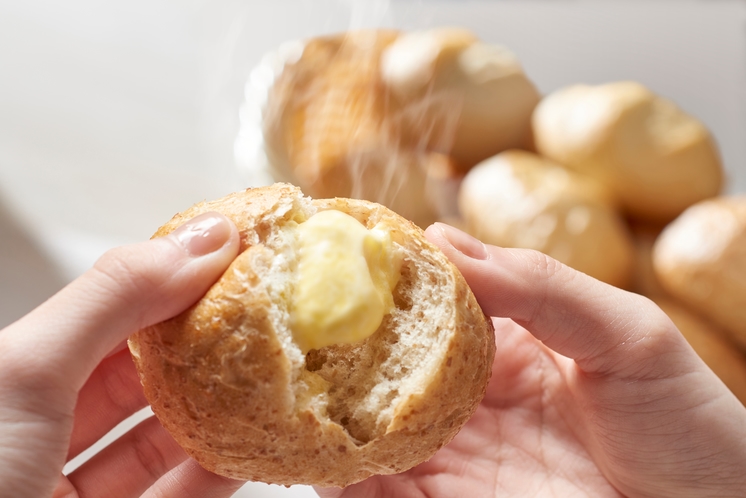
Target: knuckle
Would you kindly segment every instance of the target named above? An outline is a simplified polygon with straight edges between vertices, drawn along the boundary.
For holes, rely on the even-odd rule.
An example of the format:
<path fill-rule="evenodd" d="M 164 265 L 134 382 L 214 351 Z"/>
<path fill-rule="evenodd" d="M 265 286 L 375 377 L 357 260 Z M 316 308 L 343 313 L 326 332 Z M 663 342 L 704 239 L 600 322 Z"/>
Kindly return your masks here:
<path fill-rule="evenodd" d="M 623 377 L 640 380 L 659 379 L 663 376 L 676 376 L 680 373 L 676 365 L 680 364 L 679 360 L 685 341 L 669 317 L 649 298 L 638 295 L 632 295 L 633 305 L 638 312 L 627 316 L 621 316 L 606 326 L 615 327 L 627 331 L 624 337 L 611 344 L 597 356 L 617 359 L 613 364 L 607 362 L 607 370 L 615 372 Z"/>
<path fill-rule="evenodd" d="M 144 399 L 142 395 L 142 391 L 134 368 L 120 368 L 120 364 L 114 364 L 110 361 L 102 363 L 100 367 L 103 391 L 105 398 L 104 403 L 111 407 L 111 411 L 125 415 L 129 414 L 143 406 Z"/>
<path fill-rule="evenodd" d="M 98 283 L 98 290 L 112 297 L 128 302 L 143 301 L 148 301 L 155 290 L 160 287 L 163 275 L 160 268 L 149 253 L 135 254 L 129 248 L 121 247 L 107 251 L 94 265 L 92 269 L 94 281 Z"/>
<path fill-rule="evenodd" d="M 116 248 L 108 251 L 97 260 L 93 267 L 94 272 L 103 279 L 105 285 L 109 285 L 113 287 L 130 284 L 137 284 L 142 270 L 133 260 L 131 252 L 124 248 Z"/>
<path fill-rule="evenodd" d="M 166 450 L 161 448 L 156 436 L 153 433 L 154 431 L 163 430 L 155 419 L 152 417 L 141 424 L 142 430 L 136 430 L 133 435 L 132 446 L 137 462 L 155 481 L 171 469 L 165 453 Z"/>
<path fill-rule="evenodd" d="M 48 344 L 30 340 L 30 335 L 27 330 L 17 324 L 13 324 L 0 331 L 0 389 L 4 400 L 14 392 L 29 393 L 35 392 L 38 387 L 43 387 L 51 381 L 55 386 L 58 382 L 45 373 L 50 370 L 40 358 L 40 353 Z"/>
<path fill-rule="evenodd" d="M 546 282 L 556 276 L 561 270 L 565 268 L 564 264 L 542 252 L 531 250 L 529 253 L 531 259 L 534 275 L 538 281 Z"/>
<path fill-rule="evenodd" d="M 65 377 L 58 374 L 59 370 L 45 360 L 32 349 L 32 345 L 19 341 L 10 341 L 0 337 L 0 365 L 0 396 L 6 409 L 14 409 L 34 417 L 42 417 L 47 420 L 64 421 L 71 417 L 77 394 Z"/>

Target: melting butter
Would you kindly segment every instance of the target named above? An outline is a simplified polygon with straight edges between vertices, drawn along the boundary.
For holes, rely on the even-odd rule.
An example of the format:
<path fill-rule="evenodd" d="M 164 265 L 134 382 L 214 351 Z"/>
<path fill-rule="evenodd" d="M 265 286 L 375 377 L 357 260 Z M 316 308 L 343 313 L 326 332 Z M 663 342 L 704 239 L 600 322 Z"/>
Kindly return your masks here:
<path fill-rule="evenodd" d="M 392 242 L 390 229 L 381 223 L 369 230 L 353 217 L 339 211 L 330 210 L 317 213 L 298 227 L 299 255 L 298 280 L 291 305 L 290 321 L 294 339 L 304 352 L 339 343 L 353 343 L 369 337 L 378 329 L 385 315 L 391 312 L 394 306 L 392 293 L 400 277 L 401 259 Z"/>

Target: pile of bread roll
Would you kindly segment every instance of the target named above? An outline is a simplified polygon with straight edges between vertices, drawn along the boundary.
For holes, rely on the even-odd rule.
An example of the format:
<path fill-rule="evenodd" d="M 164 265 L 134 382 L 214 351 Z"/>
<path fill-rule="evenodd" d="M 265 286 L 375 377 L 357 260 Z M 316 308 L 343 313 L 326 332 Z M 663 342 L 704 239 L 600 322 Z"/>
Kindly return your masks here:
<path fill-rule="evenodd" d="M 503 47 L 486 43 L 465 29 L 440 28 L 411 33 L 377 30 L 351 32 L 298 42 L 282 58 L 274 55 L 261 115 L 264 149 L 272 178 L 291 182 L 313 197 L 354 197 L 382 203 L 423 227 L 438 220 L 456 224 L 488 244 L 536 249 L 604 282 L 646 295 L 661 305 L 700 355 L 744 403 L 746 393 L 746 196 L 722 197 L 723 169 L 715 141 L 704 125 L 671 102 L 635 82 L 569 86 L 542 97 L 525 74 L 516 56 Z"/>

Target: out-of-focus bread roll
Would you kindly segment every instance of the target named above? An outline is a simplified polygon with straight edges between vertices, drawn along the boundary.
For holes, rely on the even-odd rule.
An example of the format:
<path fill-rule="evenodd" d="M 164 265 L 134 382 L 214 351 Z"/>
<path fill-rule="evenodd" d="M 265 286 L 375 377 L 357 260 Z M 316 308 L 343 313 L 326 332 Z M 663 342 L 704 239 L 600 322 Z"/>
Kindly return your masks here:
<path fill-rule="evenodd" d="M 457 268 L 424 237 L 423 231 L 383 206 L 360 200 L 338 199 L 312 200 L 290 185 L 275 185 L 232 194 L 219 200 L 197 204 L 161 227 L 155 236 L 165 236 L 195 216 L 208 211 L 221 212 L 236 224 L 241 240 L 239 255 L 199 302 L 176 317 L 132 335 L 129 343 L 146 395 L 157 417 L 180 445 L 206 469 L 228 477 L 289 485 L 298 483 L 342 487 L 374 475 L 399 473 L 430 458 L 437 450 L 450 441 L 479 405 L 489 380 L 495 351 L 494 330 Z"/>
<path fill-rule="evenodd" d="M 538 91 L 525 74 L 516 56 L 503 47 L 482 42 L 469 31 L 455 28 L 441 28 L 403 34 L 383 51 L 381 64 L 382 78 L 402 108 L 408 140 L 422 143 L 427 148 L 449 154 L 464 172 L 479 162 L 507 149 L 531 147 L 531 113 L 541 98 Z"/>
<path fill-rule="evenodd" d="M 262 113 L 265 151 L 274 179 L 294 183 L 314 197 L 351 197 L 380 202 L 423 227 L 441 217 L 454 215 L 454 191 L 466 170 L 478 161 L 509 147 L 527 147 L 530 142 L 530 114 L 540 98 L 513 55 L 503 49 L 482 43 L 465 30 L 443 29 L 410 34 L 382 30 L 354 31 L 305 41 L 299 54 L 293 54 L 275 76 Z"/>
<path fill-rule="evenodd" d="M 541 154 L 566 166 L 594 177 L 613 189 L 626 212 L 633 217 L 651 221 L 668 222 L 690 205 L 719 193 L 723 179 L 722 166 L 717 148 L 710 134 L 701 122 L 685 113 L 671 102 L 656 95 L 640 84 L 632 82 L 618 82 L 597 86 L 576 85 L 559 90 L 549 95 L 539 104 L 533 116 L 533 129 L 536 148 Z"/>
<path fill-rule="evenodd" d="M 691 207 L 665 228 L 655 244 L 653 255 L 654 268 L 661 284 L 668 292 L 724 328 L 742 347 L 746 347 L 746 196 L 716 198 L 701 202 Z"/>
<path fill-rule="evenodd" d="M 436 153 L 402 146 L 398 122 L 392 118 L 384 87 L 379 77 L 380 56 L 383 49 L 397 39 L 397 31 L 352 31 L 341 35 L 316 38 L 306 41 L 299 59 L 285 65 L 270 91 L 264 114 L 264 136 L 267 154 L 275 178 L 297 184 L 307 194 L 318 198 L 348 197 L 365 199 L 381 203 L 424 227 L 437 217 L 437 210 L 426 194 L 425 185 L 429 184 L 427 170 L 432 167 L 442 171 L 441 163 L 450 161 L 449 157 Z"/>
<path fill-rule="evenodd" d="M 691 312 L 678 303 L 669 299 L 662 298 L 654 300 L 671 319 L 695 351 L 742 403 L 746 404 L 746 358 L 730 339 L 722 330 Z"/>
<path fill-rule="evenodd" d="M 633 260 L 632 242 L 623 222 L 610 205 L 606 191 L 593 180 L 573 172 L 531 153 L 523 151 L 506 151 L 479 164 L 466 175 L 459 192 L 459 206 L 469 232 L 484 242 L 501 246 L 536 249 L 578 270 L 613 285 L 624 287 L 628 284 Z"/>
<path fill-rule="evenodd" d="M 659 282 L 653 267 L 652 255 L 655 242 L 662 231 L 663 227 L 655 224 L 632 222 L 629 226 L 632 237 L 635 250 L 635 254 L 631 282 L 629 290 L 647 297 L 652 298 L 663 297 L 668 295 Z"/>

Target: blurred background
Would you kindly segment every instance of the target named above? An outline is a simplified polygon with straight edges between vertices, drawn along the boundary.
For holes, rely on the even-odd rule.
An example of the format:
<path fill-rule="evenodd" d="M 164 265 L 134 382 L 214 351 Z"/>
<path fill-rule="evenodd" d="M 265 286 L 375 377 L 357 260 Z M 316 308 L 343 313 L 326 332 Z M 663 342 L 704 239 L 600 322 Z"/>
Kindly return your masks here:
<path fill-rule="evenodd" d="M 746 192 L 746 2 L 737 0 L 693 1 L 469 1 L 257 0 L 178 1 L 174 0 L 67 0 L 0 0 L 0 328 L 26 313 L 87 268 L 109 247 L 147 239 L 159 225 L 191 204 L 251 186 L 251 177 L 235 164 L 234 145 L 246 81 L 263 54 L 287 40 L 361 27 L 421 28 L 444 25 L 468 27 L 486 41 L 503 44 L 515 52 L 542 94 L 573 83 L 593 84 L 619 80 L 637 80 L 706 123 L 720 146 L 728 178 L 728 192 Z M 309 488 L 282 488 L 250 485 L 238 496 L 316 496 Z"/>

